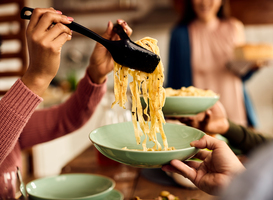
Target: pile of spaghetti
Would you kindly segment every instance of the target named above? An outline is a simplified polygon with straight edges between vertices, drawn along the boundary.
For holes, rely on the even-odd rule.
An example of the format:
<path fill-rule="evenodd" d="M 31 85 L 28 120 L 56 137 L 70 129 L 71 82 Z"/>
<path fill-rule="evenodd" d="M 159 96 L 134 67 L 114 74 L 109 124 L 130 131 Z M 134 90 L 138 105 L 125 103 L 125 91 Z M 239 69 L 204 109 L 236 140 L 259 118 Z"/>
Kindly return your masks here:
<path fill-rule="evenodd" d="M 164 76 L 163 72 L 164 72 L 163 66 L 160 61 L 158 65 L 153 73 L 147 73 L 140 71 L 131 69 L 127 67 L 122 66 L 116 63 L 114 67 L 114 86 L 115 100 L 112 105 L 112 107 L 117 103 L 125 109 L 125 104 L 127 101 L 126 91 L 127 92 L 128 77 L 129 73 L 133 78 L 133 81 L 129 83 L 129 85 L 132 95 L 132 118 L 137 145 L 141 143 L 141 136 L 144 134 L 145 137 L 142 143 L 143 151 L 150 151 L 173 150 L 174 148 L 170 147 L 169 149 L 166 136 L 163 129 L 163 124 L 165 121 L 162 111 L 165 101 L 165 89 L 163 88 Z M 157 40 L 152 38 L 146 37 L 142 39 L 135 42 L 145 48 L 159 55 L 159 49 L 157 45 Z M 157 140 L 157 132 L 160 132 L 163 141 L 164 149 Z M 154 146 L 151 148 L 147 148 L 147 139 L 148 139 L 154 142 Z M 142 108 L 141 99 L 141 95 L 147 105 L 145 109 Z M 143 119 L 145 114 L 147 116 L 147 120 Z M 138 128 L 138 122 L 139 123 L 140 130 Z M 150 121 L 150 127 L 148 126 Z M 149 114 L 148 111 L 148 106 L 149 108 Z"/>
<path fill-rule="evenodd" d="M 167 88 L 165 89 L 167 98 L 169 96 L 190 96 L 207 97 L 213 97 L 220 96 L 211 90 L 206 89 L 206 90 L 194 87 L 195 86 L 190 86 L 188 87 L 182 87 L 179 89 Z"/>

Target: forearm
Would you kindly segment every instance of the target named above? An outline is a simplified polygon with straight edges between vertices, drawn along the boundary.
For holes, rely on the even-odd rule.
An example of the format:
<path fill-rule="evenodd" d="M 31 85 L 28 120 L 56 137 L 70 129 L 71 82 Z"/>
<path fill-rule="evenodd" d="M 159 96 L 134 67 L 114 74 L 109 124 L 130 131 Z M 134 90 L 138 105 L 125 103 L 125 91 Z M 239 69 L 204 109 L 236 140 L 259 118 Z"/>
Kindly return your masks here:
<path fill-rule="evenodd" d="M 272 139 L 271 138 L 266 137 L 261 134 L 260 134 L 249 128 L 244 127 L 233 123 L 234 122 L 229 121 L 229 127 L 228 131 L 224 134 L 222 135 L 228 139 L 231 145 L 241 150 L 242 150 L 242 152 L 246 154 L 248 153 L 259 146 L 260 145 Z"/>
<path fill-rule="evenodd" d="M 31 118 L 23 131 L 21 139 L 21 144 L 22 148 L 28 147 L 40 143 L 46 142 L 64 135 L 72 132 L 83 126 L 87 122 L 94 112 L 96 108 L 103 96 L 106 91 L 106 83 L 100 84 L 100 85 L 92 83 L 90 79 L 86 73 L 84 78 L 80 81 L 75 92 L 67 101 L 62 104 L 53 107 L 48 109 L 44 109 L 36 111 Z"/>
<path fill-rule="evenodd" d="M 17 81 L 3 97 L 0 102 L 0 164 L 12 150 L 18 140 L 23 129 L 27 123 L 32 114 L 36 108 L 43 99 L 35 94 L 25 86 L 21 80 L 17 80 Z"/>
<path fill-rule="evenodd" d="M 102 75 L 97 72 L 93 68 L 89 66 L 87 69 L 88 76 L 89 76 L 92 82 L 96 84 L 100 84 L 104 83 L 107 77 L 106 75 Z"/>
<path fill-rule="evenodd" d="M 248 79 L 252 75 L 256 68 L 254 67 L 256 66 L 254 61 L 238 60 L 230 60 L 227 64 L 227 68 L 235 74 L 240 77 L 244 80 Z"/>

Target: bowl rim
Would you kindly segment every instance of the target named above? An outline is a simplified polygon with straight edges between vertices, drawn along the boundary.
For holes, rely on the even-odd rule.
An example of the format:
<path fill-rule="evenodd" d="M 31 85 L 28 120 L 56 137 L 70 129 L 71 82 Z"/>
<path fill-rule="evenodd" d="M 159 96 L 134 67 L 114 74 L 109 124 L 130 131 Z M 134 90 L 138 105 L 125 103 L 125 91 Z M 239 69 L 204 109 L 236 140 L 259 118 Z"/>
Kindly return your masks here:
<path fill-rule="evenodd" d="M 166 100 L 167 98 L 169 99 L 173 99 L 171 98 L 177 99 L 175 98 L 180 99 L 218 99 L 218 100 L 220 99 L 220 95 L 210 96 L 167 96 L 166 94 Z M 143 98 L 142 94 L 141 96 L 140 94 L 140 98 Z"/>
<path fill-rule="evenodd" d="M 110 185 L 112 186 L 107 189 L 99 193 L 92 195 L 82 197 L 70 198 L 64 197 L 66 198 L 64 199 L 71 200 L 80 200 L 88 198 L 95 197 L 99 196 L 103 194 L 106 194 L 111 191 L 115 188 L 116 182 L 111 178 L 103 175 L 87 173 L 69 173 L 67 174 L 62 174 L 49 176 L 41 178 L 36 179 L 26 184 L 26 190 L 33 182 L 46 179 L 50 179 L 63 176 L 75 176 L 82 175 L 95 177 L 99 177 L 104 178 L 108 180 L 113 184 Z M 49 200 L 63 200 L 64 198 L 59 198 L 45 197 L 37 195 L 31 194 L 28 190 L 28 193 L 29 195 L 34 197 L 37 198 L 45 199 L 45 198 Z"/>
<path fill-rule="evenodd" d="M 181 99 L 181 98 L 184 99 L 182 98 L 189 99 L 193 99 L 191 98 L 200 99 L 218 99 L 221 97 L 219 96 L 166 96 L 166 100 L 168 97 L 169 99 L 172 98 L 176 99 L 174 98 Z"/>
<path fill-rule="evenodd" d="M 158 154 L 168 154 L 170 152 L 179 152 L 192 149 L 198 149 L 195 147 L 189 147 L 181 149 L 177 149 L 168 151 L 138 151 L 127 149 L 118 148 L 110 147 L 104 145 L 94 141 L 91 137 L 91 135 L 95 132 L 96 132 L 100 129 L 106 126 L 112 125 L 114 124 L 108 124 L 110 125 L 105 125 L 97 128 L 92 131 L 89 134 L 89 138 L 92 142 L 92 143 L 102 147 L 114 150 L 128 152 L 142 153 L 147 154 L 147 153 Z M 170 123 L 166 123 L 168 122 L 164 123 L 169 125 L 176 126 L 186 126 L 187 128 L 194 129 L 204 135 L 201 138 L 206 134 L 204 132 L 200 130 L 189 126 Z M 116 124 L 128 123 L 132 123 L 132 121 L 129 121 L 125 122 L 118 123 Z"/>

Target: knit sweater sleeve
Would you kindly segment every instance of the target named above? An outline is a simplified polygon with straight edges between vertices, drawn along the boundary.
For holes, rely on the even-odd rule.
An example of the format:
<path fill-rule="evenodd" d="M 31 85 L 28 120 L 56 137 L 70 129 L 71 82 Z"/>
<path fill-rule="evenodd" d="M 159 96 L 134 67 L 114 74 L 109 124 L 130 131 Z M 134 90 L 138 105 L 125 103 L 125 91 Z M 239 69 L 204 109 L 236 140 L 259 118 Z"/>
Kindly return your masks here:
<path fill-rule="evenodd" d="M 79 83 L 75 92 L 71 96 L 68 100 L 61 104 L 47 109 L 43 109 L 35 111 L 29 120 L 22 133 L 19 139 L 20 144 L 22 149 L 41 143 L 49 141 L 72 132 L 80 128 L 87 122 L 94 112 L 96 108 L 106 91 L 106 83 L 102 84 L 96 84 L 92 82 L 88 74 L 86 73 L 83 79 Z"/>
<path fill-rule="evenodd" d="M 230 144 L 236 148 L 240 149 L 244 154 L 248 154 L 249 153 L 254 149 L 268 141 L 272 140 L 272 138 L 266 137 L 260 133 L 258 133 L 255 131 L 249 128 L 244 127 L 233 123 L 234 122 L 229 121 L 229 125 L 230 125 L 228 130 L 223 136 L 227 138 Z"/>
<path fill-rule="evenodd" d="M 0 101 L 0 165 L 3 161 L 13 149 L 23 129 L 36 108 L 42 100 L 39 96 L 35 94 L 24 85 L 22 81 L 19 78 L 15 83 L 10 89 L 3 97 Z"/>

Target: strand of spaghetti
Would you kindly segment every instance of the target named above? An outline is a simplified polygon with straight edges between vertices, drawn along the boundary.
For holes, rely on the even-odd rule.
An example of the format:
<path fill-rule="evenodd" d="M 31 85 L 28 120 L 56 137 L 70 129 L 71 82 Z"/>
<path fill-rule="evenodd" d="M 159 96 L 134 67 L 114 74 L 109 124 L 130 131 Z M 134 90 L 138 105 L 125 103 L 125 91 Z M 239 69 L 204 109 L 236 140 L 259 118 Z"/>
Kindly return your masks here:
<path fill-rule="evenodd" d="M 147 121 L 150 121 L 150 117 L 148 113 L 148 95 L 147 82 L 146 80 L 148 76 L 146 75 L 144 76 L 143 77 L 141 84 L 142 82 L 142 93 L 143 99 L 146 105 L 145 110 L 144 108 L 144 113 L 147 118 Z"/>
<path fill-rule="evenodd" d="M 136 98 L 135 94 L 136 96 L 134 89 L 133 90 L 135 83 L 133 82 L 132 81 L 129 85 L 131 90 L 132 96 L 132 119 L 134 128 L 135 136 L 137 144 L 140 144 L 141 140 L 140 137 L 142 134 L 143 133 L 138 130 L 137 119 L 137 113 L 136 102 Z"/>
<path fill-rule="evenodd" d="M 137 115 L 140 127 L 144 134 L 147 133 L 148 130 L 145 121 L 143 117 L 142 104 L 141 106 L 140 92 L 139 81 L 133 81 L 137 84 L 135 84 L 135 88 L 133 88 L 134 92 L 136 96 L 137 113 Z M 135 77 L 135 79 L 137 75 L 136 73 Z"/>
<path fill-rule="evenodd" d="M 115 101 L 113 102 L 111 107 L 113 108 L 114 105 L 119 102 L 119 97 L 120 93 L 119 88 L 120 90 L 119 84 L 120 80 L 119 79 L 119 68 L 120 68 L 119 64 L 115 63 L 114 66 L 114 89 Z"/>
<path fill-rule="evenodd" d="M 121 69 L 120 67 L 120 84 L 121 88 L 119 105 L 125 109 L 127 108 L 125 108 L 125 104 L 127 101 L 127 97 L 126 92 L 127 92 L 128 76 L 128 69 L 130 68 L 126 67 L 122 67 Z"/>

